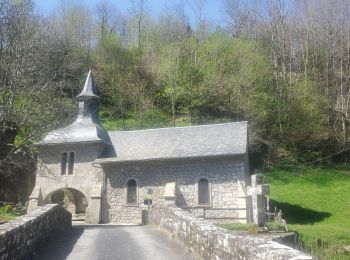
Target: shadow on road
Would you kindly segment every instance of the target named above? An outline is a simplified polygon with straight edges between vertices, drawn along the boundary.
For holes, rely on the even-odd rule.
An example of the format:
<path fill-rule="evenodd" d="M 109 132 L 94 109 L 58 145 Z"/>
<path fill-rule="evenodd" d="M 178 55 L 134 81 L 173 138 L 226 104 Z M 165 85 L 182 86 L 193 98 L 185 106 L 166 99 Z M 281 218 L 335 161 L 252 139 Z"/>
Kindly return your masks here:
<path fill-rule="evenodd" d="M 76 224 L 72 226 L 74 227 L 73 228 L 88 229 L 96 229 L 94 228 L 103 229 L 107 229 L 124 227 L 128 227 L 143 226 L 140 224 L 125 224 L 121 225 L 115 224 Z"/>
<path fill-rule="evenodd" d="M 45 241 L 41 244 L 39 248 L 36 249 L 28 259 L 33 260 L 57 260 L 66 259 L 74 247 L 74 246 L 80 237 L 83 233 L 86 226 L 75 225 L 72 229 L 61 231 L 51 236 Z"/>
<path fill-rule="evenodd" d="M 55 234 L 42 245 L 29 259 L 38 260 L 62 260 L 66 259 L 73 260 L 98 260 L 102 259 L 111 260 L 136 260 L 140 259 L 145 260 L 161 260 L 165 259 L 180 260 L 197 260 L 202 258 L 188 251 L 186 247 L 178 241 L 170 239 L 167 234 L 152 226 L 132 225 L 78 225 L 74 224 L 72 229 Z"/>

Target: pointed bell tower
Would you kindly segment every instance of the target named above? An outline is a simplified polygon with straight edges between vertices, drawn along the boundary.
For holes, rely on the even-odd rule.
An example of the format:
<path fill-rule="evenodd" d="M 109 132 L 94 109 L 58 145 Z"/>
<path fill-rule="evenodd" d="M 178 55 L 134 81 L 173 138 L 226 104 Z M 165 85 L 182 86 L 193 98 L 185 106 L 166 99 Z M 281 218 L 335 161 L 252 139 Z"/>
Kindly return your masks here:
<path fill-rule="evenodd" d="M 100 125 L 100 122 L 98 114 L 100 97 L 98 91 L 93 74 L 91 69 L 88 73 L 82 92 L 76 97 L 79 102 L 79 109 L 77 121 L 87 120 L 91 120 L 94 123 Z"/>
<path fill-rule="evenodd" d="M 78 211 L 85 210 L 85 222 L 97 224 L 101 221 L 101 199 L 103 195 L 103 172 L 98 168 L 94 166 L 95 159 L 112 157 L 116 154 L 108 133 L 101 125 L 98 114 L 100 99 L 99 93 L 91 70 L 88 73 L 82 92 L 77 97 L 79 104 L 79 108 L 78 115 L 75 121 L 71 124 L 48 133 L 44 139 L 37 144 L 39 161 L 46 167 L 38 167 L 41 169 L 48 169 L 47 172 L 39 170 L 36 176 L 36 187 L 31 196 L 31 200 L 29 208 L 33 209 L 50 198 L 51 194 L 59 190 L 63 191 L 70 194 L 68 199 L 73 214 Z"/>
<path fill-rule="evenodd" d="M 99 93 L 91 69 L 88 73 L 82 92 L 76 97 L 79 102 L 79 109 L 77 118 L 71 125 L 51 132 L 45 137 L 41 144 L 58 144 L 81 143 L 95 143 L 97 142 L 109 146 L 111 145 L 110 139 L 108 133 L 101 125 L 98 113 L 100 101 Z"/>

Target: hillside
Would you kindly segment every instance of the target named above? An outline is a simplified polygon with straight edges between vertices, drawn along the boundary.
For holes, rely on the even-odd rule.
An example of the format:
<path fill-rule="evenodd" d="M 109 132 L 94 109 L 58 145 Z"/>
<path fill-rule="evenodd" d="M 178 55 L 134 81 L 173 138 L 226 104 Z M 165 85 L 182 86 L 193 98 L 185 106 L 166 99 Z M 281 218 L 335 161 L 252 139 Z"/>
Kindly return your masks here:
<path fill-rule="evenodd" d="M 350 256 L 345 254 L 343 247 L 350 244 L 350 171 L 346 169 L 336 168 L 308 167 L 310 168 L 280 169 L 272 169 L 264 172 L 265 176 L 265 181 L 271 185 L 270 202 L 273 209 L 275 205 L 282 210 L 287 221 L 289 229 L 297 232 L 300 234 L 303 247 L 314 255 L 318 256 L 322 259 L 349 259 Z"/>

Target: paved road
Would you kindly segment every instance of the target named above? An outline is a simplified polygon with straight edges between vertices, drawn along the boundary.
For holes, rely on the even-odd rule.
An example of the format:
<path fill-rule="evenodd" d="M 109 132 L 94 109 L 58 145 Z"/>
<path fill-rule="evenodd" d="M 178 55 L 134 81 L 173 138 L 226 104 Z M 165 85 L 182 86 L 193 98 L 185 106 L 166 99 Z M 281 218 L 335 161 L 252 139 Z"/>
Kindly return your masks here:
<path fill-rule="evenodd" d="M 82 260 L 105 260 L 110 259 L 116 260 L 120 259 L 131 260 L 168 260 L 182 260 L 201 259 L 197 256 L 190 253 L 177 241 L 172 240 L 164 233 L 154 227 L 148 226 L 127 226 L 105 225 L 74 225 L 71 231 L 62 232 L 52 237 L 32 256 L 31 260 L 45 259 L 46 260 L 59 260 L 63 259 Z"/>

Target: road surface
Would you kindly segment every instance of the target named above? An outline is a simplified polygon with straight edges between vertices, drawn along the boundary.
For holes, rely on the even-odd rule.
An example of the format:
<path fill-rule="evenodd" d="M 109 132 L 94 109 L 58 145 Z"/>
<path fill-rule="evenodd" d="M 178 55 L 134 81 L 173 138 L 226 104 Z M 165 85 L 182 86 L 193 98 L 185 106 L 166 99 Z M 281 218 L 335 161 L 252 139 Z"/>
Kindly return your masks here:
<path fill-rule="evenodd" d="M 30 259 L 35 260 L 43 259 L 48 260 L 59 260 L 63 259 L 82 260 L 116 260 L 120 259 L 131 260 L 168 260 L 185 260 L 200 259 L 197 255 L 191 253 L 181 244 L 177 241 L 170 239 L 166 234 L 154 227 L 150 226 L 128 226 L 106 225 L 73 225 L 72 229 L 68 231 L 59 233 L 53 236 L 44 243 L 42 247 L 34 253 Z"/>

